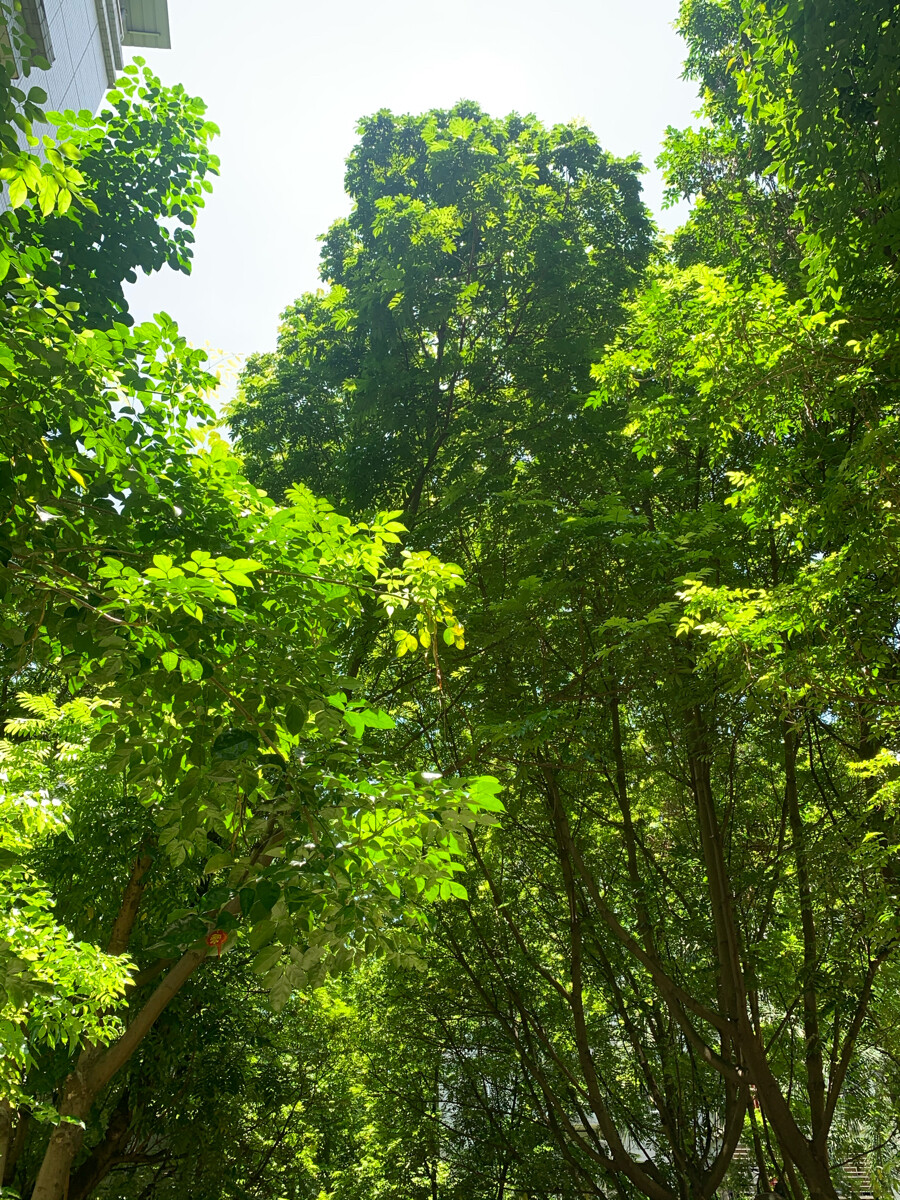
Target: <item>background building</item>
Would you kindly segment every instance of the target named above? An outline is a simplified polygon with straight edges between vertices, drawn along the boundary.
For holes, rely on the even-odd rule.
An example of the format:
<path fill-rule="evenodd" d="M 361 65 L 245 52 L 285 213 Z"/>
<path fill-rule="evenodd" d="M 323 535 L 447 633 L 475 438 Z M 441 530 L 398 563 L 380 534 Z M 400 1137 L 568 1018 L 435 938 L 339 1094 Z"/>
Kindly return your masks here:
<path fill-rule="evenodd" d="M 50 63 L 49 70 L 32 75 L 31 82 L 47 91 L 47 110 L 86 109 L 95 112 L 102 98 L 129 56 L 124 47 L 168 48 L 170 44 L 167 0 L 19 0 L 19 19 L 36 45 L 36 52 Z"/>

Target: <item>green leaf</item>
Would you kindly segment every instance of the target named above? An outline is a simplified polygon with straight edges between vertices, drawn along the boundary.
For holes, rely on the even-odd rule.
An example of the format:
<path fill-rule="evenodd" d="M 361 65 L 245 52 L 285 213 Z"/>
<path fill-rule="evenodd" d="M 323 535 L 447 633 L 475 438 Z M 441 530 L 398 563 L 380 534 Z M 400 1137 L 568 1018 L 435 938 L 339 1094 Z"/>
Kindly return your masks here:
<path fill-rule="evenodd" d="M 339 733 L 343 726 L 343 715 L 332 708 L 326 708 L 318 710 L 314 715 L 314 721 L 320 733 L 327 738 L 333 738 Z"/>
<path fill-rule="evenodd" d="M 292 991 L 290 980 L 284 972 L 277 972 L 276 978 L 267 981 L 269 985 L 269 1000 L 274 1011 L 279 1012 L 284 1008 L 290 998 Z"/>
<path fill-rule="evenodd" d="M 231 866 L 234 860 L 232 855 L 226 852 L 217 852 L 210 857 L 204 868 L 204 874 L 213 874 L 227 867 Z"/>
<path fill-rule="evenodd" d="M 278 945 L 266 946 L 254 958 L 251 965 L 254 972 L 258 974 L 265 974 L 277 963 L 283 953 L 282 947 Z"/>
<path fill-rule="evenodd" d="M 267 910 L 271 910 L 281 897 L 281 889 L 277 883 L 270 879 L 263 877 L 257 882 L 255 890 L 255 896 L 256 902 L 260 904 Z"/>
<path fill-rule="evenodd" d="M 294 703 L 288 706 L 285 715 L 285 725 L 289 733 L 293 735 L 297 735 L 302 731 L 306 724 L 308 716 L 308 709 L 303 705 L 298 703 Z"/>
<path fill-rule="evenodd" d="M 249 936 L 248 942 L 251 950 L 256 951 L 272 940 L 275 934 L 276 928 L 276 923 L 270 919 L 265 919 L 254 926 Z"/>
<path fill-rule="evenodd" d="M 379 709 L 377 710 L 365 709 L 358 712 L 365 726 L 376 729 L 393 729 L 396 723 L 392 717 L 386 711 Z"/>
<path fill-rule="evenodd" d="M 26 200 L 28 193 L 28 189 L 24 180 L 20 177 L 16 177 L 11 182 L 9 186 L 9 204 L 12 209 L 20 207 Z"/>

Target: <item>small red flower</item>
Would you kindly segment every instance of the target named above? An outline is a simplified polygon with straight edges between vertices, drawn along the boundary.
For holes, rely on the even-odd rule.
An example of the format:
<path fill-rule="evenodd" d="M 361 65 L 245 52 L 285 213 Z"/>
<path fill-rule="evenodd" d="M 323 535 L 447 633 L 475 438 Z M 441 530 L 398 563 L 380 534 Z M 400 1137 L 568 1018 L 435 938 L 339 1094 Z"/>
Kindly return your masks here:
<path fill-rule="evenodd" d="M 215 929 L 206 935 L 206 943 L 210 948 L 215 947 L 217 951 L 217 957 L 221 957 L 221 947 L 227 940 L 228 935 L 226 931 L 219 929 Z"/>

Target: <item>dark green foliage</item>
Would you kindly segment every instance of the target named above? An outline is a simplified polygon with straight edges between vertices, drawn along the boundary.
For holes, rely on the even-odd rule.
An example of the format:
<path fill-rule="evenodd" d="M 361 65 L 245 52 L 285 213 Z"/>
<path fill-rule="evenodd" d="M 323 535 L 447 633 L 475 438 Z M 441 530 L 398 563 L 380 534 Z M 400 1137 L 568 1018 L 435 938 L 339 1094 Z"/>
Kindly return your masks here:
<path fill-rule="evenodd" d="M 669 135 L 664 155 L 671 191 L 696 203 L 673 242 L 654 244 L 634 162 L 611 159 L 586 128 L 489 117 L 471 102 L 413 117 L 381 112 L 362 121 L 346 174 L 353 210 L 322 239 L 322 288 L 285 312 L 276 352 L 251 359 L 229 417 L 244 464 L 214 440 L 198 454 L 188 427 L 204 414 L 202 363 L 167 324 L 133 331 L 114 322 L 88 257 L 69 264 L 20 231 L 59 232 L 90 191 L 88 154 L 4 166 L 19 217 L 8 218 L 10 346 L 0 366 L 25 399 L 8 431 L 4 635 L 8 664 L 2 871 L 26 894 L 46 949 L 48 992 L 32 966 L 2 945 L 12 1095 L 85 1120 L 84 1146 L 69 1127 L 29 1135 L 15 1176 L 41 1200 L 86 1196 L 388 1200 L 495 1200 L 538 1195 L 700 1200 L 769 1183 L 792 1200 L 838 1200 L 849 1164 L 887 1180 L 898 1155 L 898 817 L 900 564 L 896 339 L 896 4 L 684 0 L 687 73 L 701 84 L 705 125 Z M 149 86 L 109 118 L 107 143 L 131 147 L 119 169 L 96 166 L 98 213 L 85 208 L 75 243 L 122 211 L 133 221 L 110 278 L 146 262 L 187 264 L 187 242 L 148 223 L 200 204 L 209 129 L 195 103 Z M 136 886 L 141 904 L 128 943 L 138 967 L 121 1033 L 111 1026 L 123 947 L 97 948 Z M 156 105 L 165 133 L 145 153 L 171 174 L 148 207 L 134 204 L 142 105 Z M 17 803 L 19 781 L 65 797 L 72 838 Z M 96 330 L 51 302 L 40 270 L 84 292 Z M 74 704 L 12 690 L 16 679 L 69 688 Z M 444 595 L 465 580 L 466 635 Z M 131 413 L 110 408 L 111 378 L 131 389 Z M 490 777 L 467 788 L 455 781 L 486 770 L 504 782 L 505 816 Z M 401 552 L 399 515 L 427 552 Z M 179 986 L 150 1021 L 164 971 Z M 81 1019 L 71 997 L 89 979 Z M 438 900 L 427 925 L 418 898 Z"/>
<path fill-rule="evenodd" d="M 6 721 L 0 751 L 0 1175 L 16 1157 L 31 1200 L 64 1200 L 88 1122 L 182 986 L 213 956 L 241 944 L 276 1010 L 295 992 L 380 950 L 402 960 L 415 950 L 424 900 L 465 895 L 452 876 L 466 826 L 494 822 L 502 808 L 493 779 L 467 786 L 394 768 L 365 740 L 367 731 L 394 727 L 391 716 L 362 698 L 339 653 L 345 632 L 368 599 L 371 634 L 399 609 L 394 636 L 402 652 L 426 651 L 440 634 L 456 645 L 464 636 L 445 595 L 459 583 L 458 569 L 420 551 L 387 564 L 402 527 L 390 511 L 358 526 L 300 487 L 280 509 L 246 481 L 227 445 L 210 430 L 204 353 L 191 349 L 165 315 L 135 328 L 115 319 L 131 266 L 188 265 L 187 239 L 159 224 L 174 215 L 192 222 L 213 165 L 202 104 L 133 67 L 98 120 L 56 121 L 64 142 L 43 141 L 44 161 L 5 136 L 0 177 L 9 184 L 9 208 L 0 217 L 0 391 L 5 415 L 0 442 L 0 636 Z M 0 121 L 29 133 L 33 107 L 0 63 Z M 47 844 L 70 820 L 71 851 Z M 32 1117 L 56 1128 L 19 1139 Z"/>
<path fill-rule="evenodd" d="M 900 249 L 900 167 L 896 150 L 900 140 L 900 103 L 896 79 L 900 65 L 900 6 L 893 0 L 789 0 L 784 4 L 745 4 L 742 51 L 734 73 L 748 121 L 763 134 L 780 178 L 797 191 L 804 224 L 804 265 L 820 295 L 839 300 L 846 288 L 848 303 L 870 309 L 874 298 L 865 296 L 873 287 L 880 298 L 896 287 L 897 256 Z M 889 320 L 896 319 L 896 308 L 891 307 Z"/>
<path fill-rule="evenodd" d="M 384 111 L 360 123 L 360 141 L 348 162 L 347 189 L 355 204 L 350 218 L 334 224 L 324 240 L 321 271 L 329 289 L 303 298 L 284 314 L 278 354 L 252 358 L 244 375 L 243 398 L 232 413 L 232 428 L 259 484 L 278 497 L 293 479 L 309 479 L 339 506 L 364 511 L 389 499 L 409 524 L 458 486 L 466 488 L 465 504 L 481 502 L 470 491 L 476 461 L 485 488 L 503 489 L 516 462 L 529 455 L 550 429 L 562 430 L 589 385 L 589 367 L 615 327 L 623 290 L 636 281 L 649 253 L 650 226 L 639 197 L 636 163 L 618 161 L 602 151 L 589 130 L 569 125 L 546 130 L 533 118 L 492 119 L 465 102 L 450 111 L 400 118 Z"/>
<path fill-rule="evenodd" d="M 884 1040 L 896 972 L 894 751 L 898 734 L 894 380 L 888 282 L 892 272 L 855 250 L 817 255 L 825 225 L 832 179 L 805 173 L 805 140 L 787 120 L 790 79 L 816 69 L 812 57 L 759 32 L 794 10 L 692 2 L 682 9 L 690 72 L 702 82 L 708 127 L 670 137 L 665 158 L 674 191 L 699 197 L 669 265 L 657 266 L 622 308 L 644 258 L 626 238 L 600 263 L 548 241 L 590 306 L 570 306 L 551 288 L 556 320 L 530 326 L 522 354 L 508 337 L 507 306 L 494 301 L 472 315 L 444 303 L 445 268 L 467 236 L 437 184 L 406 188 L 422 155 L 451 154 L 451 138 L 396 141 L 394 120 L 366 122 L 347 175 L 357 207 L 326 239 L 323 274 L 334 287 L 287 312 L 278 352 L 251 362 L 231 417 L 251 473 L 276 493 L 299 475 L 357 511 L 391 497 L 435 550 L 461 564 L 466 579 L 467 648 L 445 653 L 437 691 L 419 674 L 376 655 L 361 670 L 405 708 L 403 752 L 449 770 L 488 765 L 507 782 L 507 817 L 499 829 L 470 838 L 469 902 L 442 919 L 429 960 L 459 963 L 466 1015 L 477 1014 L 473 1046 L 507 1045 L 527 1081 L 529 1119 L 544 1125 L 585 1192 L 709 1197 L 722 1185 L 741 1140 L 761 1178 L 781 1177 L 793 1195 L 835 1196 L 842 1162 L 895 1151 L 890 1077 L 872 1068 Z M 523 325 L 540 315 L 547 260 L 512 249 Z M 585 412 L 582 354 L 594 354 L 597 391 Z M 446 329 L 461 328 L 480 345 L 458 358 Z M 439 1002 L 431 991 L 420 999 L 423 1022 Z M 469 157 L 453 168 L 472 191 Z M 571 323 L 563 355 L 553 335 Z M 530 248 L 528 225 L 510 228 Z"/>

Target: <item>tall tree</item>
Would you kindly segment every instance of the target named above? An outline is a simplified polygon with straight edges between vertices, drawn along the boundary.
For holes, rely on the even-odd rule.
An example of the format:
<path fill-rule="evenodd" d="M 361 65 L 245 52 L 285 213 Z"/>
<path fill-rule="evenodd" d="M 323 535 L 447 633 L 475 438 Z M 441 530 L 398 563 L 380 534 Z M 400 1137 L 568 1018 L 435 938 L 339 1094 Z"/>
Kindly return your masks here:
<path fill-rule="evenodd" d="M 769 136 L 747 117 L 733 53 L 708 66 L 723 90 L 710 105 L 712 138 L 675 143 L 672 161 L 687 181 L 700 177 L 689 156 L 729 150 L 708 177 L 744 180 L 734 201 L 722 188 L 677 247 L 685 262 L 711 251 L 716 268 L 658 269 L 630 308 L 618 346 L 601 353 L 647 258 L 643 238 L 619 238 L 618 250 L 598 259 L 593 231 L 558 237 L 553 206 L 542 209 L 543 257 L 506 244 L 485 262 L 526 265 L 515 288 L 527 349 L 512 355 L 506 304 L 445 318 L 446 267 L 455 282 L 468 249 L 472 158 L 452 162 L 465 190 L 448 209 L 445 193 L 412 189 L 407 175 L 422 160 L 443 168 L 453 128 L 478 141 L 454 113 L 365 122 L 347 176 L 355 211 L 327 237 L 322 276 L 335 286 L 287 312 L 277 354 L 252 361 L 231 418 L 252 475 L 274 491 L 296 478 L 324 480 L 329 494 L 358 511 L 390 496 L 437 552 L 460 562 L 467 579 L 468 647 L 448 651 L 435 692 L 419 673 L 375 656 L 366 668 L 383 695 L 405 702 L 409 761 L 461 768 L 488 763 L 509 782 L 508 816 L 502 828 L 474 838 L 468 905 L 442 922 L 441 942 L 463 967 L 470 1000 L 515 1049 L 534 1089 L 534 1104 L 584 1186 L 599 1195 L 611 1185 L 658 1199 L 715 1194 L 743 1138 L 762 1178 L 778 1177 L 794 1195 L 836 1196 L 840 1167 L 882 1140 L 877 1120 L 858 1126 L 896 971 L 890 782 L 896 669 L 891 397 L 879 337 L 860 343 L 807 290 L 801 187 L 773 188 Z M 722 51 L 741 23 L 733 6 L 705 5 L 702 28 Z M 478 225 L 536 244 L 530 228 L 511 225 L 520 183 Z M 409 263 L 427 262 L 429 290 L 407 311 Z M 584 412 L 584 363 L 601 357 L 594 404 Z M 479 341 L 456 366 L 452 327 Z M 554 318 L 535 328 L 548 280 Z M 589 306 L 565 304 L 564 272 Z M 566 178 L 562 211 L 570 221 L 577 190 Z M 890 504 L 870 521 L 879 484 Z"/>
<path fill-rule="evenodd" d="M 277 497 L 292 480 L 310 480 L 339 507 L 357 512 L 391 502 L 411 528 L 430 515 L 446 526 L 448 491 L 467 514 L 476 512 L 487 494 L 503 490 L 520 463 L 566 430 L 589 385 L 589 365 L 616 326 L 624 289 L 635 283 L 649 255 L 651 226 L 639 196 L 638 165 L 603 153 L 590 131 L 576 125 L 545 129 L 533 118 L 490 119 L 473 104 L 463 103 L 450 110 L 400 118 L 384 111 L 360 123 L 360 139 L 348 162 L 346 187 L 355 204 L 349 219 L 335 223 L 324 240 L 321 271 L 328 290 L 302 298 L 284 314 L 277 354 L 253 357 L 244 374 L 241 402 L 232 409 L 231 424 L 254 479 Z"/>

